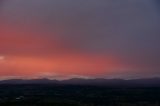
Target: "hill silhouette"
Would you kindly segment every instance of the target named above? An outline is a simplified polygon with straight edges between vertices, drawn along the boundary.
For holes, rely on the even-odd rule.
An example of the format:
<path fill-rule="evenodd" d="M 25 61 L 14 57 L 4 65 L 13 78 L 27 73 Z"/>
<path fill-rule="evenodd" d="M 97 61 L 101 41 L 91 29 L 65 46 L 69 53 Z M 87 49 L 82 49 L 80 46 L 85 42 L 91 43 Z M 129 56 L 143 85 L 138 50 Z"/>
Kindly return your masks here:
<path fill-rule="evenodd" d="M 128 80 L 122 79 L 101 79 L 103 78 L 95 79 L 88 79 L 76 78 L 72 78 L 74 79 L 62 80 L 58 80 L 42 79 L 29 79 L 31 80 L 17 79 L 2 80 L 1 79 L 0 84 L 50 84 L 67 85 L 81 85 L 96 86 L 100 86 L 117 87 L 160 87 L 160 78 L 153 78 L 137 79 L 132 79 Z"/>

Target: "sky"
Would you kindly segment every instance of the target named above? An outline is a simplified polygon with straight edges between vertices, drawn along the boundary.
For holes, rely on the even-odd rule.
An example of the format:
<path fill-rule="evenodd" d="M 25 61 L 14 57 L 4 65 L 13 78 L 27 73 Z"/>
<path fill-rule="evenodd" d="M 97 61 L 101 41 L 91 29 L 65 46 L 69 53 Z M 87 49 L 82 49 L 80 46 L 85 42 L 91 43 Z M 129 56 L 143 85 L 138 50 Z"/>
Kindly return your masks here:
<path fill-rule="evenodd" d="M 160 4 L 159 0 L 1 0 L 0 3 L 0 79 L 23 78 L 27 79 L 34 78 L 47 78 L 54 79 L 77 78 L 131 78 L 154 77 L 160 77 Z"/>

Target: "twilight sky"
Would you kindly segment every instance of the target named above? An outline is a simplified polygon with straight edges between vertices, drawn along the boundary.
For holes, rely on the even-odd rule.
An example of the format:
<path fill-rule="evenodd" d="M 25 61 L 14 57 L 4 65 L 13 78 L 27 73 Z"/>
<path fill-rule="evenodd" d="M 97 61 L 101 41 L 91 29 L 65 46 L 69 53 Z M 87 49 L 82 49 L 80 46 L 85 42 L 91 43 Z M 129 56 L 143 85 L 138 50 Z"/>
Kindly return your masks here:
<path fill-rule="evenodd" d="M 0 79 L 17 78 L 38 78 L 45 77 L 55 79 L 71 78 L 75 77 L 90 78 L 126 78 L 151 77 L 160 76 L 160 4 L 159 0 L 1 0 L 0 3 Z"/>

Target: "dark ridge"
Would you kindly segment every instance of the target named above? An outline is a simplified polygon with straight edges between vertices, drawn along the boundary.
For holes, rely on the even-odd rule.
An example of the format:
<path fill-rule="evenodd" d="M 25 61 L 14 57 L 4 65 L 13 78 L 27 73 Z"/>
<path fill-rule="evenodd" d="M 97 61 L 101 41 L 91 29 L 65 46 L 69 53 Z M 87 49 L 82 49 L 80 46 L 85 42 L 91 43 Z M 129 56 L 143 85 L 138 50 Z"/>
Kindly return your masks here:
<path fill-rule="evenodd" d="M 41 79 L 34 79 L 30 80 L 16 79 L 4 80 L 0 81 L 0 84 L 51 84 L 68 85 L 83 85 L 96 86 L 100 86 L 117 87 L 160 87 L 160 78 L 153 78 L 137 79 L 132 79 L 128 80 L 120 79 L 88 79 L 72 78 L 74 79 L 63 80 L 61 81 L 57 80 Z"/>

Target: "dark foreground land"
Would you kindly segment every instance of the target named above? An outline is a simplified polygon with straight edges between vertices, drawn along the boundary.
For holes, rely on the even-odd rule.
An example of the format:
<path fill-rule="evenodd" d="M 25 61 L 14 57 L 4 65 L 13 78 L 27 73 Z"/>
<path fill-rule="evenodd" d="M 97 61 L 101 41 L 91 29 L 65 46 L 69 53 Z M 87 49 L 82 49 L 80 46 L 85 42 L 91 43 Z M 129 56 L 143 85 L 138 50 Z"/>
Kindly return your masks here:
<path fill-rule="evenodd" d="M 28 84 L 24 85 L 0 85 L 0 106 L 160 106 L 160 88 L 113 88 L 105 87 L 91 86 L 61 85 L 41 84 Z"/>

